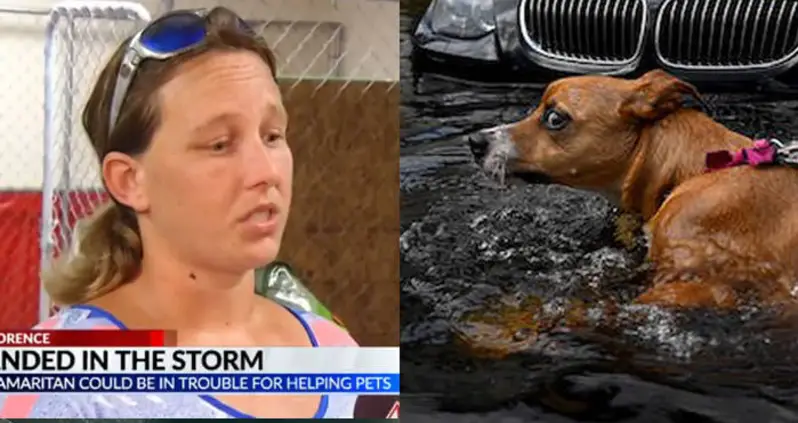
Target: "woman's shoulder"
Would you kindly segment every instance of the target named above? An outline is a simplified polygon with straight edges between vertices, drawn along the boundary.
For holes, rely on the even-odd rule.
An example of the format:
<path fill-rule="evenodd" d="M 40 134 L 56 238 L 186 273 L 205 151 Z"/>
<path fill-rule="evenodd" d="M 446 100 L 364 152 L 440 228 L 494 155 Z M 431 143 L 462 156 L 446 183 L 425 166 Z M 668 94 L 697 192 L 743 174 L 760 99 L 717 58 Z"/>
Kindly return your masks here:
<path fill-rule="evenodd" d="M 34 329 L 43 330 L 105 330 L 122 329 L 125 327 L 115 317 L 106 311 L 97 307 L 86 305 L 77 305 L 63 308 L 58 311 L 49 318 L 34 326 Z"/>
<path fill-rule="evenodd" d="M 314 346 L 325 347 L 356 347 L 359 346 L 346 329 L 339 324 L 333 321 L 306 310 L 299 309 L 286 306 L 297 318 L 302 324 L 313 342 Z"/>
<path fill-rule="evenodd" d="M 48 319 L 35 326 L 34 329 L 47 330 L 104 330 L 125 329 L 124 325 L 113 315 L 101 308 L 88 305 L 79 305 L 62 309 Z M 325 347 L 342 347 L 347 346 L 354 347 L 359 346 L 345 328 L 339 323 L 306 310 L 291 306 L 280 304 L 289 310 L 302 325 L 310 338 L 314 346 Z"/>
<path fill-rule="evenodd" d="M 293 342 L 302 341 L 294 336 L 300 334 L 293 331 L 301 327 L 304 331 L 306 336 L 301 337 L 305 339 L 309 338 L 314 347 L 357 347 L 358 345 L 345 328 L 337 319 L 325 317 L 315 311 L 311 304 L 294 301 L 287 301 L 281 298 L 269 297 L 258 295 L 258 306 L 259 315 L 255 320 L 258 324 L 275 325 L 275 316 L 281 315 L 279 320 L 283 323 L 277 323 L 282 330 L 292 326 Z M 289 321 L 301 323 L 296 326 L 289 324 Z"/>

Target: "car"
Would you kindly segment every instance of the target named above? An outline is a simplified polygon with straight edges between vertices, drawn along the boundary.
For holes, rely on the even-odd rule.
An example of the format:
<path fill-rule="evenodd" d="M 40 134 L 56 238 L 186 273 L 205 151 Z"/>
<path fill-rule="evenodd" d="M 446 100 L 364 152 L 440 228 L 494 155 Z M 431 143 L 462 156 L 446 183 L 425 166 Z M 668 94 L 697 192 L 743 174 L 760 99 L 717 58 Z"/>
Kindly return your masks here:
<path fill-rule="evenodd" d="M 707 83 L 728 81 L 735 83 L 762 80 L 776 80 L 798 87 L 798 1 L 791 0 L 433 0 L 415 25 L 411 37 L 414 48 L 414 60 L 457 71 L 478 69 L 477 75 L 496 75 L 484 69 L 499 69 L 503 74 L 522 75 L 546 75 L 544 79 L 562 75 L 585 74 L 636 75 L 658 67 L 687 80 Z"/>

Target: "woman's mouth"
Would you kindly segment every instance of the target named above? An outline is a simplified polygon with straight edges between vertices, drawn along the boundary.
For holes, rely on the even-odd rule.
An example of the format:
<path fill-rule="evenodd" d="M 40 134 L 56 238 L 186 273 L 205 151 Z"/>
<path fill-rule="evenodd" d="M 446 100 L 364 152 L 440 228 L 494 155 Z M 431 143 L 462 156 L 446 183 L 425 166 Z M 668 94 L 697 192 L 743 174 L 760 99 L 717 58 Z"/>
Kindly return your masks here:
<path fill-rule="evenodd" d="M 276 230 L 278 221 L 278 210 L 276 206 L 272 204 L 265 204 L 257 207 L 248 213 L 244 219 L 244 222 L 256 232 L 262 235 L 269 235 Z"/>

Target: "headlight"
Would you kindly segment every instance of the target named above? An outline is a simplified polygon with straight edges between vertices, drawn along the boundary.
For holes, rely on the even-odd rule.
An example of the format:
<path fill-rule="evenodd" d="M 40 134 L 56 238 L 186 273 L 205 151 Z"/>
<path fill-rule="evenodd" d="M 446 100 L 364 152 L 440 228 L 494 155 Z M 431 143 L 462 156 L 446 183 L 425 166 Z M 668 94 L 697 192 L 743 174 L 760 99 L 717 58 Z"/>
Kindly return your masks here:
<path fill-rule="evenodd" d="M 495 22 L 491 0 L 436 0 L 433 6 L 431 24 L 434 32 L 459 38 L 478 38 L 487 34 L 495 29 Z"/>

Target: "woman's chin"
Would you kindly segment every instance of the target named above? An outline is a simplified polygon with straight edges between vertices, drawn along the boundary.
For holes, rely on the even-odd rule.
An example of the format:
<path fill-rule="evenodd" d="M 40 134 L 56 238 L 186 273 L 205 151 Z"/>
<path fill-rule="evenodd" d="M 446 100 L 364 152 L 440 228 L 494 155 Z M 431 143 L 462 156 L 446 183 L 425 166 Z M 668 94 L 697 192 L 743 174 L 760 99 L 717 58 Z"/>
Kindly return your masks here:
<path fill-rule="evenodd" d="M 247 246 L 246 251 L 242 251 L 242 256 L 247 258 L 251 268 L 258 268 L 269 264 L 276 260 L 279 253 L 280 243 L 272 239 L 265 239 Z"/>

